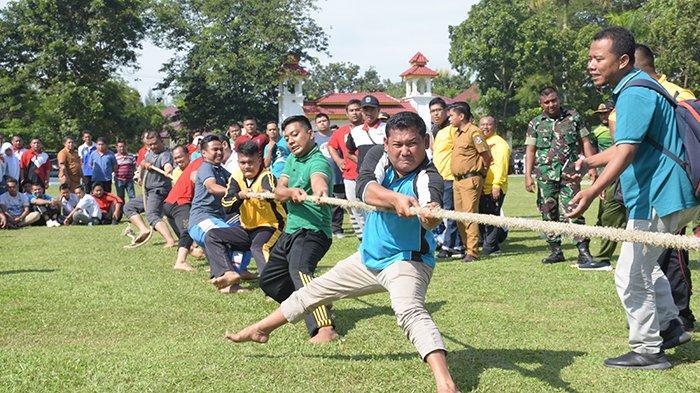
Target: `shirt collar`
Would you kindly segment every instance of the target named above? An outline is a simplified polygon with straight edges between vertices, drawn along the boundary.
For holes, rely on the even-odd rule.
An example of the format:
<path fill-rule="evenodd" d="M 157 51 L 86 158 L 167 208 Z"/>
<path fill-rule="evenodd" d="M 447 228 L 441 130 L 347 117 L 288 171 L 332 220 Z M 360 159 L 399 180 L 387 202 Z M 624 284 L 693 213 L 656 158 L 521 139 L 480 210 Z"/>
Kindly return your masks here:
<path fill-rule="evenodd" d="M 612 92 L 613 95 L 619 95 L 619 94 L 622 89 L 627 83 L 628 82 L 635 77 L 642 71 L 634 67 L 631 71 L 626 74 L 614 88 Z"/>
<path fill-rule="evenodd" d="M 314 144 L 314 147 L 308 152 L 303 156 L 299 157 L 296 158 L 297 162 L 304 162 L 308 160 L 315 152 L 319 151 L 319 148 L 317 144 Z"/>
<path fill-rule="evenodd" d="M 376 119 L 373 123 L 363 123 L 363 130 L 365 131 L 369 131 L 371 127 L 372 128 L 376 128 L 381 124 L 381 120 L 380 119 Z"/>

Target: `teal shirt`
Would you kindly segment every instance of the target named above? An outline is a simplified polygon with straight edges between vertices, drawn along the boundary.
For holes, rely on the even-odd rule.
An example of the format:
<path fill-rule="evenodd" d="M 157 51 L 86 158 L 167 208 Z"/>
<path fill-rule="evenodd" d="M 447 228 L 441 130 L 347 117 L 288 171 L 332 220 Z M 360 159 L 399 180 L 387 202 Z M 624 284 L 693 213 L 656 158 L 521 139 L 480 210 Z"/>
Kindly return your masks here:
<path fill-rule="evenodd" d="M 301 188 L 309 195 L 313 194 L 310 178 L 314 174 L 319 173 L 325 176 L 329 192 L 333 189 L 332 184 L 333 174 L 326 159 L 317 146 L 301 158 L 292 154 L 288 157 L 281 175 L 288 178 L 287 188 Z M 331 218 L 331 209 L 329 205 L 318 205 L 312 202 L 296 203 L 289 201 L 286 204 L 288 213 L 285 228 L 285 232 L 290 234 L 300 229 L 306 229 L 323 232 L 332 239 Z"/>
<path fill-rule="evenodd" d="M 617 113 L 615 137 L 615 144 L 637 144 L 638 148 L 633 161 L 620 176 L 624 202 L 632 219 L 651 219 L 652 209 L 661 217 L 695 206 L 699 203 L 695 198 L 691 183 L 683 168 L 643 139 L 648 136 L 682 159 L 686 159 L 682 144 L 682 140 L 678 132 L 674 110 L 664 97 L 652 90 L 644 87 L 631 87 L 619 93 L 627 82 L 634 79 L 644 79 L 655 81 L 648 75 L 635 68 L 623 78 L 613 90 L 613 96 Z"/>

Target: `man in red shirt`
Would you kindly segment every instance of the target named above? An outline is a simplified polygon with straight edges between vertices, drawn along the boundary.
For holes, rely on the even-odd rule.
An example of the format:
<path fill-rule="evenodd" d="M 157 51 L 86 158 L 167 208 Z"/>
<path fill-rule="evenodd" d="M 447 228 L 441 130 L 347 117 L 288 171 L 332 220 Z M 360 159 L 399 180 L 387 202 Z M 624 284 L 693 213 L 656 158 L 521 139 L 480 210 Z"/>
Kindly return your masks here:
<path fill-rule="evenodd" d="M 25 151 L 21 156 L 20 165 L 20 172 L 21 182 L 23 185 L 37 183 L 43 184 L 46 190 L 49 186 L 49 176 L 51 169 L 51 164 L 47 153 L 43 152 L 43 146 L 41 140 L 38 138 L 32 138 L 30 142 L 30 149 Z"/>
<path fill-rule="evenodd" d="M 331 156 L 342 172 L 346 198 L 351 201 L 356 201 L 357 198 L 355 190 L 356 180 L 358 176 L 358 167 L 356 162 L 350 158 L 350 154 L 347 147 L 347 142 L 348 136 L 353 127 L 363 125 L 362 102 L 357 99 L 352 99 L 346 105 L 346 114 L 350 123 L 342 126 L 333 133 L 328 143 L 328 151 Z M 364 217 L 359 209 L 351 209 L 351 222 L 356 235 L 361 240 L 364 224 Z"/>
<path fill-rule="evenodd" d="M 257 128 L 257 124 L 255 118 L 249 116 L 244 119 L 243 125 L 246 133 L 236 138 L 234 145 L 239 146 L 243 143 L 247 141 L 251 140 L 257 144 L 261 152 L 263 151 L 265 146 L 269 143 L 269 139 L 267 135 L 259 132 Z"/>
<path fill-rule="evenodd" d="M 193 241 L 188 232 L 189 217 L 191 204 L 194 193 L 194 177 L 198 168 L 200 167 L 203 161 L 202 157 L 197 158 L 189 163 L 189 156 L 184 155 L 188 161 L 182 173 L 171 189 L 164 201 L 164 213 L 171 227 L 179 238 L 178 243 L 178 251 L 174 267 L 175 270 L 190 271 L 194 271 L 194 269 L 187 261 L 187 256 L 193 244 Z"/>
<path fill-rule="evenodd" d="M 107 224 L 111 222 L 112 225 L 117 225 L 121 220 L 123 213 L 122 209 L 124 202 L 121 198 L 114 194 L 105 191 L 101 183 L 93 183 L 92 195 L 100 209 L 102 214 L 101 224 Z"/>

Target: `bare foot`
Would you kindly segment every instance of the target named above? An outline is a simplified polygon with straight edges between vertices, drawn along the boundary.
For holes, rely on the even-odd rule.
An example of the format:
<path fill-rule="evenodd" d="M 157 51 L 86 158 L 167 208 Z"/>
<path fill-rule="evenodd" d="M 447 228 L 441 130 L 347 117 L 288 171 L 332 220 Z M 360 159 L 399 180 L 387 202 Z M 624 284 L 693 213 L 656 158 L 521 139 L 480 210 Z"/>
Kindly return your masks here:
<path fill-rule="evenodd" d="M 247 327 L 241 331 L 237 333 L 231 333 L 227 331 L 225 337 L 229 340 L 238 343 L 250 341 L 261 343 L 266 343 L 269 339 L 269 333 L 263 331 L 257 328 L 257 324 L 255 324 Z"/>
<path fill-rule="evenodd" d="M 177 246 L 177 243 L 166 243 L 163 247 L 164 249 L 173 248 Z"/>
<path fill-rule="evenodd" d="M 330 327 L 320 327 L 316 335 L 309 340 L 310 343 L 318 344 L 319 343 L 326 343 L 331 342 L 336 340 L 340 337 L 338 333 L 333 329 L 335 328 L 328 326 Z"/>
<path fill-rule="evenodd" d="M 226 271 L 222 276 L 211 279 L 211 283 L 219 289 L 220 289 L 236 284 L 240 281 L 240 276 L 236 273 L 232 271 Z"/>
<path fill-rule="evenodd" d="M 248 281 L 256 280 L 258 277 L 258 275 L 252 273 L 246 269 L 238 271 L 241 278 L 241 280 Z"/>
<path fill-rule="evenodd" d="M 190 251 L 190 255 L 195 258 L 197 259 L 201 259 L 204 258 L 204 252 L 202 248 L 200 247 L 194 246 Z"/>
<path fill-rule="evenodd" d="M 437 392 L 440 393 L 457 393 L 461 392 L 459 391 L 454 383 L 444 386 L 437 386 Z"/>
<path fill-rule="evenodd" d="M 173 268 L 175 270 L 190 272 L 195 271 L 195 268 L 188 263 L 186 262 L 176 262 L 176 263 Z"/>
<path fill-rule="evenodd" d="M 150 231 L 145 232 L 141 233 L 134 239 L 133 244 L 137 244 L 142 242 L 146 240 L 151 234 L 152 232 Z"/>
<path fill-rule="evenodd" d="M 237 284 L 229 286 L 219 289 L 220 294 L 221 293 L 231 294 L 246 293 L 252 291 L 248 288 L 244 288 Z"/>

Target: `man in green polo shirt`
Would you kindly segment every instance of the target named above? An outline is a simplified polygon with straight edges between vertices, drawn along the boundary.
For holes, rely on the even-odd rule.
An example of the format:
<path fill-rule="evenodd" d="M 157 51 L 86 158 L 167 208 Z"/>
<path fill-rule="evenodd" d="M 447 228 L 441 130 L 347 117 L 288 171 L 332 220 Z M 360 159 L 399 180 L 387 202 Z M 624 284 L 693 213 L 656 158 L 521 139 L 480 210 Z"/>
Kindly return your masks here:
<path fill-rule="evenodd" d="M 275 190 L 276 199 L 286 203 L 288 214 L 284 232 L 270 252 L 268 262 L 260 277 L 260 287 L 269 296 L 280 303 L 287 299 L 294 291 L 310 283 L 318 263 L 328 250 L 332 244 L 331 213 L 331 206 L 302 201 L 307 194 L 322 197 L 328 196 L 332 186 L 333 174 L 327 160 L 314 141 L 312 126 L 304 115 L 288 117 L 282 124 L 282 129 L 292 155 L 287 160 Z M 317 308 L 306 317 L 306 324 L 313 343 L 328 342 L 337 339 L 338 335 L 333 326 L 329 307 L 324 305 Z"/>

